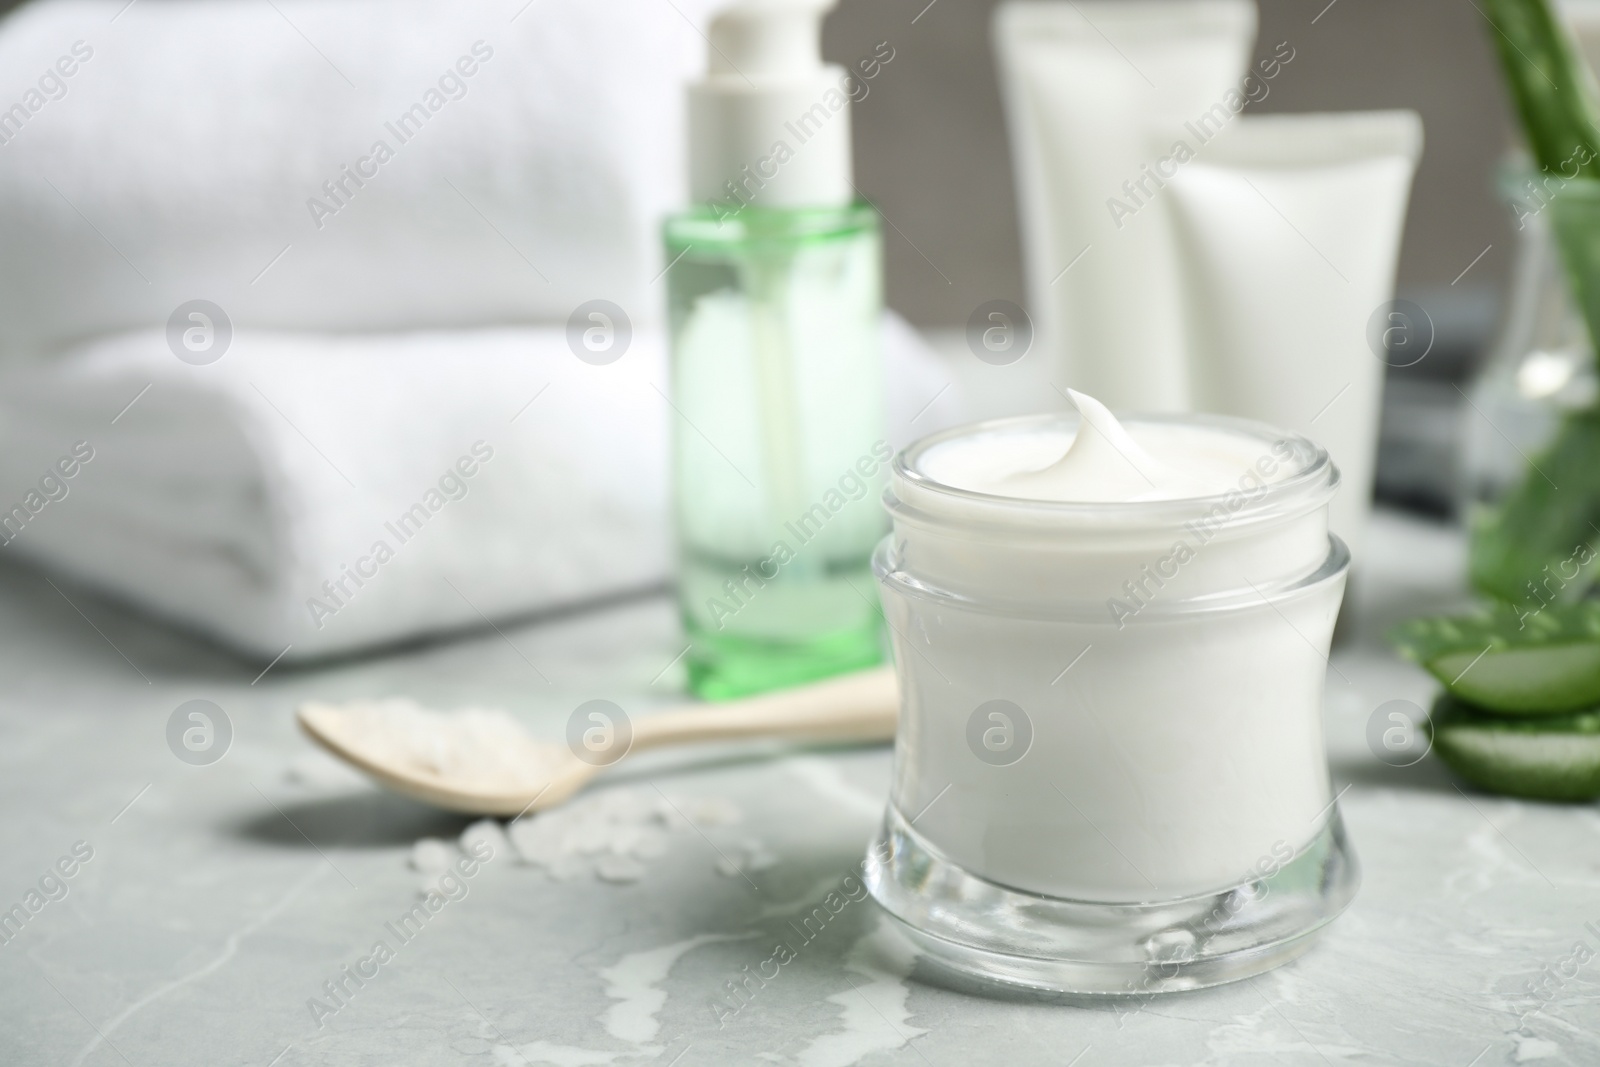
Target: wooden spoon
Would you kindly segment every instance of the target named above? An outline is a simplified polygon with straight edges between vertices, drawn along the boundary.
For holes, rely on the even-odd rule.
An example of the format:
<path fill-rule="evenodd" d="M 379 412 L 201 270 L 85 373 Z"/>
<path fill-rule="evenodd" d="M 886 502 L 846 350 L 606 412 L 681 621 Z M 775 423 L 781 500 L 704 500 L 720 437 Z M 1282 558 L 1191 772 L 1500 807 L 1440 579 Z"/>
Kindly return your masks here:
<path fill-rule="evenodd" d="M 517 769 L 517 774 L 443 773 L 423 761 L 412 760 L 352 728 L 354 707 L 309 702 L 296 710 L 300 726 L 316 743 L 393 791 L 445 809 L 474 814 L 513 816 L 556 806 L 571 797 L 597 775 L 635 751 L 677 744 L 748 738 L 789 738 L 819 741 L 882 741 L 894 738 L 899 702 L 893 668 L 883 667 L 793 688 L 720 703 L 677 708 L 631 720 L 631 743 L 622 729 L 621 752 L 579 755 L 565 744 L 538 742 L 518 731 L 497 737 L 492 757 Z M 466 721 L 439 715 L 433 728 L 466 730 Z"/>

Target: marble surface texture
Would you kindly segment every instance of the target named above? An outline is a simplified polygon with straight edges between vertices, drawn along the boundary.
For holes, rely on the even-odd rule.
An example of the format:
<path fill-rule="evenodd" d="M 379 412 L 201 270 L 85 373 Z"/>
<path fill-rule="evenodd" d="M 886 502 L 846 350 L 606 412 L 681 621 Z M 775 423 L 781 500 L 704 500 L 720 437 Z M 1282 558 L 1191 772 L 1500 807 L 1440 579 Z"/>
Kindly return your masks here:
<path fill-rule="evenodd" d="M 1386 651 L 1377 635 L 1396 619 L 1459 599 L 1462 544 L 1450 530 L 1380 514 L 1329 680 L 1326 719 L 1336 785 L 1365 882 L 1354 904 L 1309 955 L 1253 982 L 1139 1002 L 977 998 L 934 985 L 896 945 L 871 901 L 848 902 L 808 941 L 788 927 L 845 883 L 879 817 L 889 774 L 889 751 L 739 746 L 631 762 L 603 786 L 623 806 L 716 815 L 656 835 L 657 855 L 603 879 L 594 856 L 553 871 L 523 864 L 504 846 L 405 941 L 389 931 L 417 902 L 424 876 L 407 864 L 415 839 L 458 836 L 468 822 L 381 794 L 313 753 L 290 719 L 296 701 L 405 693 L 433 706 L 500 705 L 554 736 L 580 701 L 604 697 L 641 716 L 677 696 L 682 644 L 668 600 L 649 598 L 379 658 L 263 675 L 82 592 L 12 568 L 0 571 L 0 907 L 44 902 L 0 948 L 0 1064 L 143 1067 L 660 1064 L 967 1065 L 1429 1064 L 1600 1064 L 1600 863 L 1600 809 L 1516 802 L 1460 790 L 1434 760 L 1392 769 L 1367 750 L 1366 721 L 1388 699 L 1429 700 L 1431 681 Z M 223 707 L 234 731 L 226 756 L 203 767 L 180 762 L 165 739 L 172 710 L 195 698 Z M 725 985 L 758 966 L 784 936 L 799 950 L 735 1012 L 727 1008 Z M 333 1007 L 324 986 L 364 960 L 369 977 Z"/>

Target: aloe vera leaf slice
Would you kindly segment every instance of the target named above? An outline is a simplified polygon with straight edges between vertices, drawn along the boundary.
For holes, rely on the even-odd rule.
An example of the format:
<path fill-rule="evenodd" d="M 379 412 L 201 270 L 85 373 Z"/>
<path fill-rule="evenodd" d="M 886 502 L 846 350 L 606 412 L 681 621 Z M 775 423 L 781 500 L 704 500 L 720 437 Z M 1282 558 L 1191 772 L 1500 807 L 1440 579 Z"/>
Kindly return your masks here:
<path fill-rule="evenodd" d="M 1428 727 L 1434 752 L 1461 778 L 1486 790 L 1504 795 L 1543 800 L 1578 802 L 1600 798 L 1600 710 L 1595 709 L 1559 716 L 1513 719 L 1477 711 L 1445 693 L 1434 704 Z"/>
<path fill-rule="evenodd" d="M 1453 694 L 1484 709 L 1512 715 L 1540 715 L 1574 711 L 1600 704 L 1600 603 L 1578 603 L 1528 611 L 1500 605 L 1473 615 L 1416 619 L 1395 628 L 1389 637 L 1402 654 L 1424 666 Z"/>
<path fill-rule="evenodd" d="M 1456 696 L 1473 704 L 1505 714 L 1542 715 L 1571 711 L 1600 703 L 1600 643 L 1577 643 L 1529 649 L 1491 650 L 1474 664 L 1475 654 L 1460 653 L 1441 656 L 1426 666 Z"/>

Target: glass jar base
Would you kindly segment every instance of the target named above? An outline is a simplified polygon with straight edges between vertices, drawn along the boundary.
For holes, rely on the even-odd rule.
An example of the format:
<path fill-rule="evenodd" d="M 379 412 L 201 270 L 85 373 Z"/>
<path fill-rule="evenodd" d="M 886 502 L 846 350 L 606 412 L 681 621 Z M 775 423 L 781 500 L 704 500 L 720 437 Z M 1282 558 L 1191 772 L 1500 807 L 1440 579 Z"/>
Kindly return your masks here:
<path fill-rule="evenodd" d="M 705 699 L 722 700 L 796 685 L 878 665 L 885 659 L 880 625 L 875 613 L 866 625 L 824 634 L 805 641 L 770 641 L 706 630 L 686 622 L 686 633 L 692 645 L 686 659 L 689 691 Z"/>
<path fill-rule="evenodd" d="M 1323 927 L 1345 909 L 1359 885 L 1359 870 L 1335 804 L 1322 831 L 1288 860 L 1259 877 L 1217 892 L 1168 901 L 1136 904 L 1101 903 L 1054 898 L 1002 886 L 977 877 L 939 854 L 915 831 L 892 804 L 867 858 L 864 877 L 869 890 L 936 973 L 960 988 L 983 990 L 987 985 L 1055 993 L 1134 997 L 1207 987 L 1252 977 L 1292 960 L 1310 948 Z"/>

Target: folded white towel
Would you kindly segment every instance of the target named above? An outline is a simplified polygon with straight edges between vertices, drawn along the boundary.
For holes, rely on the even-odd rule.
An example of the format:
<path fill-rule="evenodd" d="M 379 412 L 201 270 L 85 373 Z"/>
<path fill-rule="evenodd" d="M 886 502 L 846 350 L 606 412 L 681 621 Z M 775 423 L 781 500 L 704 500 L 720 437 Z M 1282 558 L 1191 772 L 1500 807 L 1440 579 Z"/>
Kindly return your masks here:
<path fill-rule="evenodd" d="M 669 578 L 670 541 L 665 508 L 670 404 L 660 336 L 640 329 L 618 361 L 594 367 L 572 354 L 564 327 L 355 336 L 239 331 L 222 360 L 198 367 L 175 359 L 162 332 L 140 331 L 98 341 L 0 382 L 0 553 L 23 556 L 259 657 L 308 658 L 658 585 Z M 950 382 L 935 357 L 902 321 L 886 315 L 884 331 L 896 445 L 950 412 L 923 413 Z"/>
<path fill-rule="evenodd" d="M 668 572 L 662 529 L 667 405 L 652 384 L 665 385 L 659 340 L 637 333 L 626 357 L 608 366 L 589 366 L 572 356 L 561 329 L 529 329 L 352 337 L 241 333 L 220 362 L 196 368 L 175 359 L 161 333 L 137 332 L 99 342 L 5 389 L 0 504 L 7 548 L 259 655 L 326 653 L 660 582 Z M 71 479 L 57 463 L 76 447 L 80 464 Z M 31 514 L 30 485 L 49 503 Z M 52 482 L 67 492 L 51 502 Z"/>
<path fill-rule="evenodd" d="M 32 355 L 99 334 L 162 324 L 183 301 L 205 298 L 223 307 L 236 325 L 303 330 L 391 330 L 540 320 L 562 322 L 584 300 L 610 298 L 640 322 L 655 317 L 659 294 L 645 285 L 660 270 L 658 220 L 683 200 L 682 83 L 703 68 L 705 45 L 697 30 L 713 0 L 274 0 L 50 0 L 28 4 L 0 22 L 0 347 L 0 356 Z"/>

